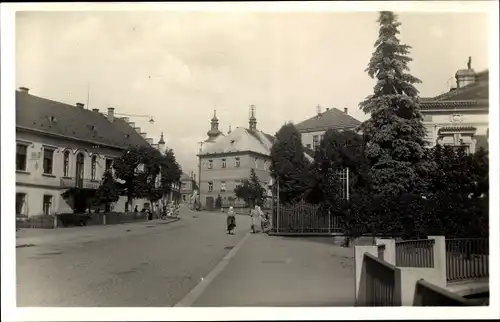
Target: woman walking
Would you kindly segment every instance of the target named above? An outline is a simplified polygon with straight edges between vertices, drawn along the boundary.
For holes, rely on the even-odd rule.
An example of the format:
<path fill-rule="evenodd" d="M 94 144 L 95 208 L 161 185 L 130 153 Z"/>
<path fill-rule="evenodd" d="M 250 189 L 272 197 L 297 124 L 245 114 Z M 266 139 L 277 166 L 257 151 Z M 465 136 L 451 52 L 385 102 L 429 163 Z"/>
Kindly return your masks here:
<path fill-rule="evenodd" d="M 227 233 L 230 234 L 234 234 L 234 232 L 233 231 L 236 226 L 235 215 L 235 213 L 232 206 L 230 206 L 228 211 L 227 214 Z"/>
<path fill-rule="evenodd" d="M 251 227 L 252 233 L 256 233 L 256 226 L 260 217 L 261 213 L 260 207 L 256 205 L 253 210 L 252 209 L 250 213 L 251 221 Z"/>

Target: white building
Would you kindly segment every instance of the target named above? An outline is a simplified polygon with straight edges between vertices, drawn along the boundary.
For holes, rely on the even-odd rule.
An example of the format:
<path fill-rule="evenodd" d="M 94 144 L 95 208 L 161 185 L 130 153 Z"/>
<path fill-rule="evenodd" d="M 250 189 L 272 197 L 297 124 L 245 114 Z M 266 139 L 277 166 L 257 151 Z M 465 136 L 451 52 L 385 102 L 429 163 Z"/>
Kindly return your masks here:
<path fill-rule="evenodd" d="M 295 125 L 301 136 L 303 146 L 314 151 L 319 145 L 325 133 L 328 129 L 335 129 L 340 131 L 349 130 L 354 130 L 362 123 L 348 114 L 348 110 L 346 107 L 343 112 L 336 108 L 327 109 L 322 113 L 318 105 L 316 115 Z"/>
<path fill-rule="evenodd" d="M 473 153 L 482 147 L 488 151 L 489 117 L 489 82 L 488 80 L 489 74 L 488 70 L 477 73 L 469 66 L 469 68 L 457 71 L 455 76 L 457 84 L 457 88 L 453 88 L 448 92 L 432 98 L 423 98 L 421 104 L 421 111 L 423 116 L 427 134 L 427 139 L 430 147 L 440 144 L 447 146 L 464 146 L 469 153 Z"/>
<path fill-rule="evenodd" d="M 163 139 L 157 144 L 153 144 L 153 140 L 126 118 L 116 118 L 113 107 L 107 108 L 107 115 L 103 115 L 98 109 L 86 110 L 83 104 L 77 102 L 74 106 L 40 97 L 30 94 L 28 88 L 20 88 L 16 93 L 16 215 L 21 216 L 52 215 L 62 213 L 73 212 L 61 195 L 66 189 L 73 187 L 95 189 L 99 187 L 104 172 L 112 166 L 113 159 L 122 155 L 125 150 L 131 147 L 152 146 L 161 150 L 165 150 Z M 122 212 L 125 208 L 126 197 L 122 197 L 114 206 L 114 211 Z M 134 201 L 130 209 L 137 205 L 140 209 L 149 201 L 140 199 Z"/>

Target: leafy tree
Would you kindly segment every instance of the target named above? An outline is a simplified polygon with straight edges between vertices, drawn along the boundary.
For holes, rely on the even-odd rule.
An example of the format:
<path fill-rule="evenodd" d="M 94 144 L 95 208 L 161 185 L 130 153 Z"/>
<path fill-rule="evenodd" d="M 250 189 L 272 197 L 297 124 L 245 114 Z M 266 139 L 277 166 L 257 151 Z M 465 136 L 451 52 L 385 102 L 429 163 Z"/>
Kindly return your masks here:
<path fill-rule="evenodd" d="M 425 191 L 427 187 L 427 172 L 433 169 L 434 165 L 429 158 L 426 150 L 425 131 L 418 102 L 418 92 L 414 85 L 422 81 L 408 73 L 409 69 L 408 65 L 412 60 L 408 55 L 410 46 L 401 44 L 397 36 L 399 32 L 398 28 L 401 24 L 393 12 L 381 11 L 379 17 L 378 22 L 380 26 L 378 39 L 375 43 L 375 50 L 365 71 L 373 78 L 378 79 L 372 94 L 359 104 L 363 111 L 371 116 L 368 120 L 362 123 L 360 128 L 367 143 L 366 154 L 370 162 L 372 185 L 376 193 L 395 196 L 407 192 Z"/>
<path fill-rule="evenodd" d="M 105 212 L 109 212 L 111 203 L 117 202 L 119 199 L 121 193 L 118 184 L 113 177 L 112 172 L 108 170 L 104 173 L 102 182 L 98 189 L 97 188 L 95 199 L 95 203 L 101 205 L 103 204 L 105 207 Z"/>
<path fill-rule="evenodd" d="M 234 189 L 235 196 L 245 201 L 249 207 L 253 207 L 256 205 L 262 206 L 266 197 L 266 189 L 261 185 L 257 176 L 254 169 L 251 169 L 249 179 L 243 180 L 242 184 L 238 186 Z"/>
<path fill-rule="evenodd" d="M 61 193 L 62 197 L 68 204 L 72 209 L 74 213 L 85 213 L 95 202 L 96 189 L 83 188 L 73 187 Z"/>
<path fill-rule="evenodd" d="M 116 158 L 113 163 L 113 168 L 115 171 L 116 178 L 125 182 L 122 185 L 124 193 L 127 197 L 127 203 L 126 201 L 125 211 L 128 211 L 128 208 L 134 198 L 138 198 L 143 194 L 141 182 L 143 178 L 140 174 L 141 170 L 139 165 L 144 165 L 147 157 L 154 148 L 140 147 L 138 148 L 134 147 L 124 152 L 124 153 L 120 158 Z"/>
<path fill-rule="evenodd" d="M 160 166 L 160 171 L 161 177 L 160 181 L 161 193 L 163 197 L 169 194 L 172 190 L 172 185 L 175 183 L 180 183 L 180 179 L 182 174 L 182 170 L 176 159 L 173 149 L 166 149 L 165 153 L 161 159 Z"/>
<path fill-rule="evenodd" d="M 271 149 L 271 175 L 276 183 L 279 184 L 279 197 L 280 203 L 291 203 L 302 199 L 309 189 L 310 183 L 308 176 L 309 164 L 304 155 L 304 149 L 301 140 L 301 135 L 292 123 L 287 123 L 280 128 L 276 135 L 276 140 Z"/>

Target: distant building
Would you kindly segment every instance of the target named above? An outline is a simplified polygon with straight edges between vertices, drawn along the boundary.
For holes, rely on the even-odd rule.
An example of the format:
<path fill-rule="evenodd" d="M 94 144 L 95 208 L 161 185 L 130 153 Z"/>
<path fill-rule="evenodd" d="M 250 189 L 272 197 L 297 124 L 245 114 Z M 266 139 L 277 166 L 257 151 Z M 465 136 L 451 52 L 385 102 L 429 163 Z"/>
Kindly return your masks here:
<path fill-rule="evenodd" d="M 343 112 L 336 108 L 327 109 L 322 113 L 318 105 L 316 115 L 295 125 L 298 131 L 300 132 L 303 146 L 310 150 L 314 151 L 319 145 L 325 133 L 328 129 L 335 129 L 340 131 L 349 130 L 354 130 L 362 123 L 348 114 L 348 110 L 346 107 Z"/>
<path fill-rule="evenodd" d="M 194 178 L 192 173 L 191 176 L 190 176 L 184 173 L 183 172 L 180 179 L 181 183 L 181 187 L 180 191 L 181 195 L 181 201 L 184 203 L 188 203 L 190 202 L 193 195 L 194 186 L 193 185 Z"/>
<path fill-rule="evenodd" d="M 105 116 L 98 109 L 88 110 L 84 108 L 84 104 L 78 103 L 74 106 L 32 95 L 27 88 L 22 87 L 16 93 L 16 216 L 51 215 L 73 211 L 61 196 L 62 192 L 73 187 L 95 189 L 99 187 L 104 172 L 112 167 L 113 159 L 122 155 L 125 150 L 132 147 L 151 146 L 161 150 L 165 148 L 164 143 L 153 144 L 153 140 L 126 118 L 116 118 L 114 108 L 109 107 Z M 124 211 L 125 207 L 126 197 L 122 197 L 114 206 L 115 211 Z M 137 205 L 141 208 L 148 204 L 147 200 L 136 199 L 129 209 Z"/>
<path fill-rule="evenodd" d="M 270 150 L 272 146 L 274 138 L 270 135 L 263 132 L 257 129 L 257 122 L 253 107 L 252 112 L 249 122 L 249 128 L 238 127 L 224 135 L 218 129 L 218 120 L 215 115 L 212 121 L 212 127 L 208 133 L 209 137 L 198 156 L 201 162 L 200 180 L 200 201 L 204 209 L 214 209 L 216 199 L 219 194 L 226 206 L 230 203 L 231 198 L 234 198 L 234 189 L 245 179 L 249 178 L 250 170 L 254 169 L 262 185 L 266 188 L 270 178 L 269 165 L 270 167 Z"/>
<path fill-rule="evenodd" d="M 432 98 L 423 98 L 421 102 L 421 109 L 426 129 L 426 136 L 430 147 L 440 144 L 447 146 L 464 146 L 469 153 L 473 153 L 481 147 L 488 149 L 489 121 L 489 74 L 488 70 L 477 73 L 471 68 L 469 63 L 468 68 L 457 71 L 455 76 L 457 87 L 452 89 L 448 92 Z"/>

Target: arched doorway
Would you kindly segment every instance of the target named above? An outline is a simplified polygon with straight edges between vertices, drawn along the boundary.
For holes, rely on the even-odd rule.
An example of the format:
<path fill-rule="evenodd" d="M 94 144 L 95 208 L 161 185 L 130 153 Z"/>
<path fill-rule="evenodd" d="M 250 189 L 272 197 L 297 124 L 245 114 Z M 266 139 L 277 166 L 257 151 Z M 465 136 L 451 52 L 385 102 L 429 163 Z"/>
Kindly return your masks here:
<path fill-rule="evenodd" d="M 84 168 L 84 155 L 83 153 L 79 153 L 77 156 L 76 161 L 76 167 L 75 179 L 76 187 L 81 188 L 83 188 Z"/>

